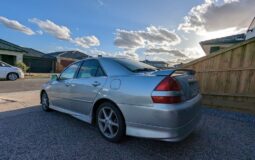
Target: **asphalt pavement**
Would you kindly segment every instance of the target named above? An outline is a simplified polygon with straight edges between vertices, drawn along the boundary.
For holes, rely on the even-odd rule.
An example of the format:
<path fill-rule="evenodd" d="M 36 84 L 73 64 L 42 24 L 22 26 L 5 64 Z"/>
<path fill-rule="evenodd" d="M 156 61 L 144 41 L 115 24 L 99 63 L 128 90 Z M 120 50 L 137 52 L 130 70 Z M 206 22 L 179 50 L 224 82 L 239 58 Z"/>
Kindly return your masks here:
<path fill-rule="evenodd" d="M 19 79 L 15 81 L 0 80 L 0 93 L 16 92 L 20 91 L 24 91 L 39 90 L 41 88 L 42 84 L 48 81 L 50 79 L 41 78 L 43 79 Z"/>
<path fill-rule="evenodd" d="M 148 160 L 193 159 L 216 159 L 247 160 L 255 159 L 255 116 L 231 112 L 227 112 L 211 109 L 203 109 L 203 115 L 201 121 L 193 133 L 185 140 L 177 143 L 163 142 L 154 140 L 137 138 L 131 137 L 127 137 L 125 141 L 119 144 L 110 143 L 102 138 L 96 128 L 90 125 L 65 114 L 53 111 L 47 113 L 42 111 L 39 106 L 35 106 L 12 111 L 0 112 L 0 160 L 15 159 L 27 160 L 34 159 L 58 159 L 65 160 L 82 159 L 87 160 L 91 159 L 124 160 L 144 159 Z"/>

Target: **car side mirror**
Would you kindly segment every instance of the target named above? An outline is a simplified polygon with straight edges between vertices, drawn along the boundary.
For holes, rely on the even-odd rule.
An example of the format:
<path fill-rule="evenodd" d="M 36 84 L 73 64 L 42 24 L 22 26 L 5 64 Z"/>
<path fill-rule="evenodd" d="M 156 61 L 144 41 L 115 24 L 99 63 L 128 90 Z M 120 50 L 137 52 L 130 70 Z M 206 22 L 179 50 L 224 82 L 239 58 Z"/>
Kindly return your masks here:
<path fill-rule="evenodd" d="M 55 81 L 59 80 L 59 76 L 57 74 L 53 74 L 52 76 L 51 74 L 51 81 Z"/>

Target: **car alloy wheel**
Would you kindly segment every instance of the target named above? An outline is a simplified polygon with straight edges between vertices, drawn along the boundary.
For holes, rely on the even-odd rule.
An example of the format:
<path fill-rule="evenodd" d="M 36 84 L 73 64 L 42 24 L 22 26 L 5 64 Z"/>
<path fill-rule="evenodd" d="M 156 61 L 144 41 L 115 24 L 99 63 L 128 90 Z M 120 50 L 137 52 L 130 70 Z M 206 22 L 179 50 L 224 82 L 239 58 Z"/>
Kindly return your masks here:
<path fill-rule="evenodd" d="M 8 79 L 12 81 L 14 81 L 18 79 L 18 75 L 15 73 L 11 73 L 8 75 Z"/>
<path fill-rule="evenodd" d="M 103 103 L 99 108 L 97 114 L 97 123 L 99 130 L 103 137 L 112 142 L 117 142 L 119 141 L 124 137 L 125 133 L 125 126 L 124 119 L 120 111 L 111 103 Z"/>
<path fill-rule="evenodd" d="M 50 110 L 49 105 L 49 100 L 47 95 L 44 91 L 41 96 L 41 105 L 43 110 L 45 111 L 49 111 Z"/>

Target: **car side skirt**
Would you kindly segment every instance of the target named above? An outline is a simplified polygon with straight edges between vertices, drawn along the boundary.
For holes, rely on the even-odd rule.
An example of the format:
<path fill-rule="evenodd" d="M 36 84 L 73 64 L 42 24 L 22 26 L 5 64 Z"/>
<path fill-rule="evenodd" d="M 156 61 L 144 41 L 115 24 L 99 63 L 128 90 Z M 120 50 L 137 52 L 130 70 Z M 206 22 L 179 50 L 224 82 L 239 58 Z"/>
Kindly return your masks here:
<path fill-rule="evenodd" d="M 78 113 L 65 109 L 55 106 L 51 105 L 48 107 L 50 108 L 57 111 L 68 114 L 80 120 L 88 123 L 92 123 L 92 119 L 91 116 L 89 116 L 82 114 Z"/>

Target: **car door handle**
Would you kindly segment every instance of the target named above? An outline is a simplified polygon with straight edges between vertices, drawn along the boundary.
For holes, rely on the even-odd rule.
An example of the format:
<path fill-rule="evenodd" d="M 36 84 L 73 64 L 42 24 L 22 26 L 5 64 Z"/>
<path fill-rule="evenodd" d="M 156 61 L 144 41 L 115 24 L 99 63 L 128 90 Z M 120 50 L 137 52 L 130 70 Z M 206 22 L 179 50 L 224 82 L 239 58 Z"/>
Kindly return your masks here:
<path fill-rule="evenodd" d="M 101 84 L 97 81 L 96 81 L 91 84 L 95 87 L 96 87 L 100 85 Z"/>

